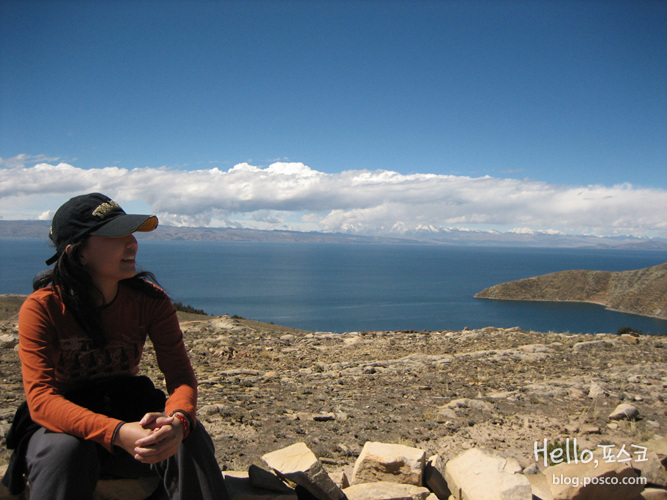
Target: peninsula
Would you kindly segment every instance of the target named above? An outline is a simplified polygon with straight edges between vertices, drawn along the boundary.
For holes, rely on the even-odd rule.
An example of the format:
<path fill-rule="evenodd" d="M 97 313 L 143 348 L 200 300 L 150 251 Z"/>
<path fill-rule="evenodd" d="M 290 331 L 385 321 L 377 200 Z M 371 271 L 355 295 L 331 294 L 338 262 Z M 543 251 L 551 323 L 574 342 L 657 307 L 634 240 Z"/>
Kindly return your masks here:
<path fill-rule="evenodd" d="M 615 272 L 606 271 L 576 270 L 562 271 L 500 284 L 488 288 L 476 294 L 476 298 L 508 300 L 584 302 L 602 305 L 611 310 L 663 319 L 667 319 L 667 262 L 662 264 L 643 269 Z"/>

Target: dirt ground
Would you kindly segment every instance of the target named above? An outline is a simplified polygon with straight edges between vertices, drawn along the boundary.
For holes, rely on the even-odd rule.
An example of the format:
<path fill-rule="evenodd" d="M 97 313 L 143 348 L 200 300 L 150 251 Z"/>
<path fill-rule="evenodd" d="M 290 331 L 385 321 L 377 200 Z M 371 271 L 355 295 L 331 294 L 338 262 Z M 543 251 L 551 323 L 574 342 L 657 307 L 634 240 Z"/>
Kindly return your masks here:
<path fill-rule="evenodd" d="M 665 435 L 667 428 L 667 337 L 543 333 L 491 327 L 479 330 L 451 332 L 351 332 L 340 334 L 301 331 L 237 318 L 183 315 L 181 324 L 200 385 L 198 416 L 213 438 L 222 470 L 245 470 L 251 463 L 261 465 L 261 455 L 303 440 L 332 472 L 350 472 L 364 443 L 370 440 L 418 447 L 447 460 L 466 449 L 483 446 L 509 453 L 525 467 L 545 465 L 534 451 L 577 438 L 579 450 L 594 449 L 602 443 L 635 448 L 655 436 Z M 3 443 L 16 407 L 24 399 L 16 346 L 16 318 L 7 313 L 0 325 L 0 378 L 3 384 L 0 393 L 0 471 L 10 456 Z M 631 403 L 641 412 L 638 420 L 610 420 L 609 415 L 619 403 Z M 149 346 L 143 361 L 144 372 L 158 381 L 162 380 Z"/>

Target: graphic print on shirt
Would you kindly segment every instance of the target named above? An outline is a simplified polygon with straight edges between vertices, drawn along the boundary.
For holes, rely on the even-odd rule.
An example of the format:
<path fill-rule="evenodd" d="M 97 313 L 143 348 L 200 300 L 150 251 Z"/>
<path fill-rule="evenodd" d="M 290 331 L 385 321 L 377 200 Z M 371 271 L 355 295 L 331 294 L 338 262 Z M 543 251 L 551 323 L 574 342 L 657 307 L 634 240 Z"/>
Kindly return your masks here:
<path fill-rule="evenodd" d="M 138 366 L 143 350 L 141 345 L 135 342 L 114 342 L 101 349 L 92 347 L 92 341 L 87 337 L 60 339 L 60 350 L 56 367 L 56 377 L 60 382 L 69 384 L 84 380 L 88 380 L 119 375 L 138 375 Z"/>

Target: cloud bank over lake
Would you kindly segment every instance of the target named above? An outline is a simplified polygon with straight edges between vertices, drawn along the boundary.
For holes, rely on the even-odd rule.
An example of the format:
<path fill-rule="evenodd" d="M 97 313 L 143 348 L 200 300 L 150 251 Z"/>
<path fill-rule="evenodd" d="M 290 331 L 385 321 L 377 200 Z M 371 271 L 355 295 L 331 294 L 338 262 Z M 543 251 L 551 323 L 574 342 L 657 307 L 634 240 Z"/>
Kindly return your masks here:
<path fill-rule="evenodd" d="M 50 158 L 21 156 L 0 160 L 0 192 L 3 219 L 50 219 L 54 209 L 71 196 L 85 192 L 100 191 L 116 199 L 129 211 L 150 210 L 159 216 L 163 224 L 172 225 L 304 230 L 369 234 L 398 234 L 415 230 L 452 227 L 519 232 L 556 232 L 605 236 L 623 235 L 667 237 L 667 190 L 629 185 L 556 185 L 536 180 L 485 176 L 479 177 L 417 173 L 403 174 L 386 170 L 347 169 L 337 173 L 325 173 L 298 162 L 277 162 L 265 167 L 241 163 L 227 170 L 215 169 L 188 170 L 165 167 L 84 169 Z"/>

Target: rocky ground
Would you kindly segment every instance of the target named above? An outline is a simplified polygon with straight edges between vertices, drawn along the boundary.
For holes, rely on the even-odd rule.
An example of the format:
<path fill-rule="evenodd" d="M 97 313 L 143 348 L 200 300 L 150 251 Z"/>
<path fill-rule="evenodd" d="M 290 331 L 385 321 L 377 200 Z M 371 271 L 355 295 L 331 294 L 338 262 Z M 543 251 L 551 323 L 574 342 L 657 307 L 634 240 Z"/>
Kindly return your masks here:
<path fill-rule="evenodd" d="M 367 440 L 403 444 L 419 448 L 448 460 L 467 448 L 485 446 L 514 456 L 524 467 L 544 464 L 535 458 L 534 447 L 555 446 L 577 438 L 579 451 L 613 443 L 619 451 L 624 443 L 630 452 L 650 438 L 667 433 L 667 337 L 543 333 L 493 327 L 468 331 L 408 332 L 352 332 L 341 334 L 307 332 L 242 319 L 183 315 L 181 319 L 186 342 L 200 382 L 199 417 L 215 440 L 218 460 L 223 470 L 246 470 L 250 464 L 261 465 L 261 455 L 303 440 L 331 472 L 350 471 Z M 19 364 L 16 348 L 16 319 L 9 310 L 0 324 L 0 379 L 0 437 L 4 438 L 16 408 L 23 398 Z M 621 402 L 632 403 L 640 412 L 639 420 L 610 421 L 609 414 Z M 160 379 L 150 347 L 144 361 L 145 373 Z M 0 471 L 10 453 L 0 445 Z"/>

